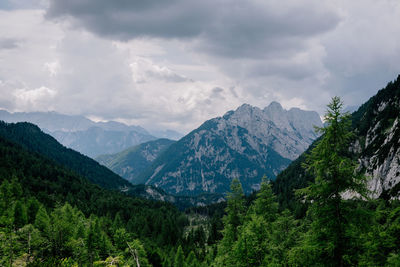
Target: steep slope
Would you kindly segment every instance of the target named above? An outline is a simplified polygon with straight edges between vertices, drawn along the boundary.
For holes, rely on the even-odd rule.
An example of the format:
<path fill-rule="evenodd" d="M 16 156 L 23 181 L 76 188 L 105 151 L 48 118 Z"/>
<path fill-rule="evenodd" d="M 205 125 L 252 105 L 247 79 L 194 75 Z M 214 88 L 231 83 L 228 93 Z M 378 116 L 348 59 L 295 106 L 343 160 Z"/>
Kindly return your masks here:
<path fill-rule="evenodd" d="M 400 191 L 400 108 L 400 74 L 396 81 L 390 83 L 367 102 L 359 108 L 359 110 L 353 114 L 353 126 L 358 137 L 352 146 L 353 151 L 358 156 L 360 164 L 360 170 L 366 173 L 371 179 L 369 183 L 369 188 L 375 197 L 382 195 L 389 196 L 396 196 Z"/>
<path fill-rule="evenodd" d="M 237 176 L 241 181 L 245 192 L 249 193 L 253 190 L 257 189 L 263 175 L 273 178 L 293 160 L 301 154 L 317 136 L 313 130 L 313 125 L 322 126 L 319 116 L 316 112 L 304 111 L 298 109 L 284 110 L 279 103 L 273 102 L 263 110 L 244 104 L 235 111 L 229 111 L 224 116 L 209 120 L 197 129 L 193 131 L 171 146 L 143 173 L 139 177 L 138 181 L 158 186 L 169 193 L 185 195 L 195 195 L 203 192 L 224 193 L 228 191 L 231 180 Z"/>
<path fill-rule="evenodd" d="M 367 175 L 370 179 L 368 186 L 375 198 L 381 196 L 386 198 L 398 196 L 400 189 L 400 126 L 399 122 L 400 110 L 400 75 L 394 82 L 390 82 L 385 88 L 380 90 L 376 95 L 372 97 L 355 112 L 352 115 L 352 129 L 355 134 L 355 138 L 350 148 L 354 155 L 354 159 L 359 161 L 360 165 L 359 170 Z M 294 198 L 293 190 L 307 186 L 307 181 L 313 180 L 312 176 L 304 171 L 302 164 L 305 160 L 307 152 L 294 162 L 284 171 L 278 175 L 274 185 L 274 189 L 280 199 L 280 203 L 284 206 L 291 206 Z"/>
<path fill-rule="evenodd" d="M 172 144 L 176 142 L 168 139 L 158 139 L 153 141 L 148 142 L 132 147 L 121 152 L 116 154 L 103 155 L 96 158 L 99 163 L 107 167 L 113 171 L 129 181 L 134 184 L 138 183 L 136 180 L 137 176 L 148 167 L 149 167 L 154 160 Z"/>
<path fill-rule="evenodd" d="M 60 144 L 51 136 L 41 131 L 39 127 L 30 123 L 18 123 L 14 124 L 5 123 L 0 121 L 0 136 L 17 144 L 30 151 L 35 152 L 69 169 L 86 178 L 92 182 L 104 188 L 111 189 L 125 190 L 131 186 L 130 183 L 97 162 L 71 149 L 66 148 Z"/>
<path fill-rule="evenodd" d="M 22 195 L 27 198 L 34 197 L 48 209 L 54 208 L 67 202 L 78 208 L 87 216 L 94 214 L 98 216 L 107 216 L 107 220 L 113 220 L 117 214 L 125 227 L 137 237 L 144 238 L 163 244 L 173 244 L 182 234 L 180 223 L 184 219 L 181 213 L 169 203 L 158 202 L 130 196 L 123 193 L 104 189 L 90 182 L 86 178 L 81 176 L 56 162 L 33 151 L 26 146 L 22 146 L 0 135 L 0 184 L 6 180 L 10 181 L 15 180 L 21 185 Z M 28 127 L 34 131 L 38 128 L 23 124 L 16 124 L 17 128 Z M 19 133 L 15 126 L 10 128 L 15 133 Z M 171 231 L 166 234 L 165 227 L 171 227 Z M 4 134 L 4 122 L 1 126 Z M 45 144 L 43 142 L 39 142 L 35 145 Z M 29 214 L 36 211 L 28 210 Z M 4 221 L 2 221 L 2 227 L 4 227 Z M 26 135 L 26 139 L 31 138 Z"/>

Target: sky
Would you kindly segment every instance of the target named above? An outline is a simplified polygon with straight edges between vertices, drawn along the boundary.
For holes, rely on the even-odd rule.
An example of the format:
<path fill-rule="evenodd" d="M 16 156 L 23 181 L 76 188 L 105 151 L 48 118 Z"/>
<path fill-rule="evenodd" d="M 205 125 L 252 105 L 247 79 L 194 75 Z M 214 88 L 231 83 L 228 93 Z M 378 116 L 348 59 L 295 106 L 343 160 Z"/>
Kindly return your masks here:
<path fill-rule="evenodd" d="M 185 133 L 201 125 L 205 120 L 221 115 L 245 103 L 263 108 L 273 101 L 278 101 L 287 109 L 294 107 L 316 111 L 323 115 L 327 104 L 334 95 L 341 96 L 346 106 L 357 107 L 400 74 L 400 1 L 396 0 L 285 0 L 201 0 L 113 0 L 1 0 L 0 5 L 0 108 L 13 112 L 52 111 L 74 115 L 83 115 L 95 120 L 114 120 L 142 126 L 148 129 L 172 129 Z"/>

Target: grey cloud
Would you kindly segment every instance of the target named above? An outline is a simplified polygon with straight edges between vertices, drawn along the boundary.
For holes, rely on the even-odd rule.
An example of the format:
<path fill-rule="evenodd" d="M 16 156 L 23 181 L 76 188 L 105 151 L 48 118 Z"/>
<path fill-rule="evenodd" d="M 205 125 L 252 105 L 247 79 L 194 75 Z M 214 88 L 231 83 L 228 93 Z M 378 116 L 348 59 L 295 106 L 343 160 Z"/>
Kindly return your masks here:
<path fill-rule="evenodd" d="M 176 83 L 192 81 L 188 78 L 183 76 L 176 73 L 163 73 L 151 71 L 147 71 L 146 74 L 148 77 L 165 81 L 166 82 Z"/>
<path fill-rule="evenodd" d="M 236 98 L 238 98 L 238 95 L 235 89 L 236 88 L 232 86 L 232 87 L 229 88 L 230 91 L 232 95 Z"/>
<path fill-rule="evenodd" d="M 336 13 L 321 2 L 309 1 L 293 1 L 279 3 L 278 8 L 275 1 L 206 0 L 202 1 L 173 0 L 159 1 L 155 0 L 147 1 L 132 1 L 84 0 L 62 1 L 50 0 L 50 6 L 46 16 L 53 19 L 66 17 L 70 18 L 74 25 L 83 27 L 101 36 L 114 39 L 126 40 L 143 37 L 165 38 L 169 39 L 178 38 L 192 38 L 195 42 L 195 47 L 203 51 L 224 57 L 264 57 L 282 51 L 286 52 L 297 51 L 304 46 L 303 40 L 332 29 L 338 24 L 339 18 Z"/>
<path fill-rule="evenodd" d="M 220 99 L 225 99 L 223 95 L 224 91 L 225 90 L 219 87 L 214 87 L 216 88 L 213 88 L 211 93 L 210 98 L 215 99 L 215 98 Z"/>
<path fill-rule="evenodd" d="M 5 49 L 11 49 L 18 48 L 20 45 L 20 40 L 12 38 L 0 38 L 0 50 Z"/>
<path fill-rule="evenodd" d="M 83 1 L 73 0 L 71 1 L 50 1 L 50 5 L 47 14 L 48 18 L 53 18 L 69 16 L 78 24 L 99 35 L 124 40 L 145 36 L 167 38 L 191 37 L 199 34 L 202 30 L 202 25 L 205 21 L 202 17 L 206 11 L 199 9 L 200 5 L 194 6 L 187 1 L 179 0 L 170 0 L 160 1 L 156 0 L 140 1 L 135 1 L 123 0 L 119 1 L 97 0 L 94 1 L 90 0 Z"/>

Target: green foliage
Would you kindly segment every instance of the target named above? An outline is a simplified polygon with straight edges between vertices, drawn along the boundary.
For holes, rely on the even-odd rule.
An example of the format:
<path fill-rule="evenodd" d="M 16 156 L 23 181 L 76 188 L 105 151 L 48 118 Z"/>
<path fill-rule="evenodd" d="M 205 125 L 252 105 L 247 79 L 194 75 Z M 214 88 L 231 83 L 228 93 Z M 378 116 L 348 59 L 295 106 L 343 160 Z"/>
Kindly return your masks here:
<path fill-rule="evenodd" d="M 318 129 L 323 135 L 321 139 L 308 157 L 306 167 L 308 171 L 312 172 L 316 180 L 304 189 L 299 190 L 300 194 L 304 195 L 306 201 L 310 201 L 309 215 L 312 221 L 309 231 L 305 237 L 304 245 L 305 253 L 311 255 L 308 262 L 304 262 L 308 265 L 342 266 L 350 264 L 351 259 L 350 248 L 353 231 L 351 231 L 352 223 L 351 219 L 355 211 L 349 208 L 348 202 L 343 200 L 342 195 L 345 193 L 359 194 L 364 195 L 365 191 L 365 180 L 363 176 L 356 174 L 354 170 L 356 166 L 351 159 L 347 155 L 350 138 L 353 136 L 349 130 L 351 121 L 349 115 L 342 113 L 342 103 L 339 97 L 334 97 L 329 105 L 325 117 L 326 127 Z"/>
<path fill-rule="evenodd" d="M 128 248 L 127 248 L 125 252 L 126 258 L 130 258 L 129 262 L 129 266 L 140 266 L 147 267 L 151 266 L 147 258 L 147 254 L 142 244 L 139 239 L 135 239 L 132 241 L 127 243 Z"/>
<path fill-rule="evenodd" d="M 365 178 L 355 172 L 356 165 L 353 161 L 348 149 L 352 136 L 348 114 L 342 114 L 341 109 L 342 104 L 339 98 L 334 98 L 329 106 L 326 116 L 326 127 L 321 129 L 322 136 L 305 156 L 307 164 L 303 164 L 303 158 L 296 163 L 304 166 L 310 178 L 315 177 L 307 187 L 298 191 L 301 198 L 297 200 L 279 196 L 281 212 L 278 208 L 278 203 L 269 183 L 265 179 L 256 197 L 247 210 L 246 214 L 237 225 L 236 239 L 233 239 L 232 222 L 237 220 L 227 220 L 234 202 L 227 204 L 227 214 L 224 218 L 223 238 L 218 244 L 218 253 L 212 262 L 213 266 L 397 266 L 399 261 L 400 233 L 400 212 L 398 199 L 387 202 L 369 200 L 366 196 Z M 297 221 L 290 210 L 282 209 L 286 205 L 297 213 L 296 207 L 306 210 L 306 216 L 300 216 Z M 282 180 L 274 184 L 274 189 L 281 193 L 297 184 L 295 182 L 286 188 Z M 344 199 L 343 194 L 353 197 Z M 292 168 L 289 173 L 295 174 Z"/>
<path fill-rule="evenodd" d="M 0 122 L 0 135 L 1 137 L 19 145 L 31 152 L 37 153 L 48 159 L 50 159 L 60 165 L 68 168 L 76 173 L 85 177 L 94 183 L 109 189 L 118 189 L 121 187 L 129 187 L 130 183 L 120 177 L 105 167 L 100 165 L 95 161 L 71 149 L 66 148 L 60 144 L 52 137 L 44 133 L 35 125 L 28 123 L 21 123 L 9 124 L 4 122 Z"/>
<path fill-rule="evenodd" d="M 43 152 L 46 146 L 51 146 L 55 143 L 34 127 L 26 124 L 12 125 L 0 124 L 0 226 L 0 266 L 16 263 L 20 264 L 29 262 L 31 266 L 84 266 L 100 262 L 107 262 L 107 259 L 117 259 L 125 265 L 133 266 L 133 259 L 127 244 L 140 239 L 142 249 L 136 248 L 144 262 L 140 266 L 150 266 L 145 254 L 153 255 L 152 263 L 159 264 L 165 259 L 170 257 L 166 251 L 181 242 L 184 228 L 187 223 L 186 217 L 170 204 L 131 197 L 119 192 L 106 190 L 91 183 L 84 177 L 52 160 L 51 154 L 37 154 Z M 49 148 L 51 153 L 62 153 L 57 156 L 60 161 L 64 152 L 73 160 L 80 161 L 81 157 L 73 158 L 67 151 Z M 32 135 L 39 140 L 30 139 L 29 131 L 33 131 Z M 2 135 L 21 143 L 21 144 L 5 139 Z M 43 145 L 42 149 L 35 150 L 35 145 Z"/>
<path fill-rule="evenodd" d="M 197 259 L 195 253 L 192 251 L 191 250 L 187 258 L 186 259 L 186 266 L 191 267 L 199 267 L 200 265 L 200 264 Z"/>
<path fill-rule="evenodd" d="M 179 246 L 176 253 L 174 263 L 174 267 L 184 267 L 186 266 L 185 263 L 183 251 L 181 246 Z"/>
<path fill-rule="evenodd" d="M 216 266 L 227 266 L 232 264 L 233 259 L 232 254 L 232 250 L 234 243 L 238 240 L 239 227 L 243 222 L 245 213 L 244 198 L 243 190 L 239 180 L 237 179 L 233 179 L 231 185 L 231 191 L 232 192 L 228 193 L 227 200 L 226 214 L 223 219 L 224 225 L 223 233 L 223 237 L 218 246 L 218 254 L 216 260 Z"/>
<path fill-rule="evenodd" d="M 125 225 L 127 231 L 136 233 L 138 237 L 152 239 L 160 245 L 169 245 L 174 244 L 181 238 L 186 221 L 177 209 L 170 204 L 126 196 L 122 193 L 103 189 L 91 183 L 86 179 L 48 159 L 27 150 L 18 145 L 0 137 L 0 171 L 4 176 L 0 176 L 0 182 L 6 180 L 1 189 L 6 197 L 0 204 L 0 210 L 14 205 L 13 199 L 18 198 L 23 194 L 30 198 L 27 204 L 21 208 L 18 203 L 17 210 L 20 214 L 17 219 L 22 219 L 22 224 L 27 219 L 30 223 L 34 223 L 34 214 L 38 207 L 37 201 L 42 203 L 46 209 L 53 209 L 56 203 L 64 203 L 68 201 L 71 205 L 75 206 L 87 216 L 94 213 L 98 216 L 109 216 L 114 219 L 117 213 L 119 218 L 115 219 L 116 225 Z M 11 182 L 12 177 L 19 177 L 19 182 L 15 183 Z M 8 214 L 5 219 L 15 218 L 13 214 Z"/>
<path fill-rule="evenodd" d="M 376 95 L 370 98 L 367 102 L 360 106 L 358 110 L 351 115 L 351 130 L 355 135 L 353 141 L 358 140 L 362 149 L 361 154 L 353 153 L 352 157 L 356 159 L 362 156 L 370 158 L 376 154 L 377 158 L 380 164 L 387 158 L 390 157 L 390 152 L 392 148 L 396 148 L 400 146 L 400 127 L 397 128 L 391 141 L 385 143 L 386 136 L 385 132 L 391 127 L 395 118 L 399 119 L 400 107 L 398 104 L 400 100 L 400 74 L 395 81 L 388 83 L 386 87 L 378 91 Z M 315 178 L 313 174 L 304 170 L 303 165 L 311 151 L 321 139 L 317 139 L 306 152 L 301 155 L 298 159 L 294 161 L 283 171 L 278 175 L 274 187 L 274 191 L 277 195 L 282 210 L 288 208 L 294 212 L 297 218 L 304 216 L 307 206 L 297 200 L 294 194 L 295 190 L 307 187 L 309 183 L 314 181 Z M 387 199 L 398 196 L 400 189 L 400 184 L 395 185 L 388 192 L 382 191 L 382 197 Z M 368 131 L 374 132 L 375 137 L 366 148 L 365 141 Z"/>

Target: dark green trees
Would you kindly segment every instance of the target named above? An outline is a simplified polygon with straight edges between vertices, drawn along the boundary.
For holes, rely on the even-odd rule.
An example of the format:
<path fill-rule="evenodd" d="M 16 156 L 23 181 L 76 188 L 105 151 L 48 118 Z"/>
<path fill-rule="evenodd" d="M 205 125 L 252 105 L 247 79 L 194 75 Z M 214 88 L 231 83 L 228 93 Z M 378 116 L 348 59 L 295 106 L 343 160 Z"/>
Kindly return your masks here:
<path fill-rule="evenodd" d="M 343 194 L 355 197 L 365 193 L 363 176 L 356 174 L 355 169 L 356 166 L 349 156 L 348 148 L 352 134 L 349 130 L 351 121 L 348 114 L 342 112 L 342 108 L 343 104 L 339 97 L 334 97 L 328 107 L 325 117 L 326 127 L 317 129 L 323 136 L 311 153 L 307 160 L 306 169 L 315 176 L 315 181 L 306 188 L 299 191 L 304 195 L 306 201 L 310 202 L 309 214 L 312 221 L 309 232 L 305 241 L 302 254 L 307 256 L 306 261 L 301 263 L 310 266 L 324 265 L 325 266 L 342 266 L 350 264 L 351 256 L 347 254 L 351 251 L 349 247 L 352 231 L 350 230 L 352 222 L 351 218 L 355 216 L 356 210 L 350 209 L 349 203 L 343 200 Z"/>
<path fill-rule="evenodd" d="M 231 191 L 227 197 L 228 201 L 227 202 L 226 215 L 223 219 L 224 224 L 223 237 L 218 247 L 218 254 L 216 260 L 216 266 L 232 266 L 235 259 L 232 253 L 232 248 L 238 237 L 239 227 L 243 222 L 244 215 L 245 211 L 243 190 L 239 180 L 238 179 L 234 179 L 231 184 Z"/>

